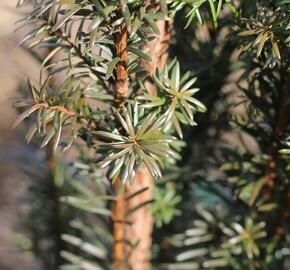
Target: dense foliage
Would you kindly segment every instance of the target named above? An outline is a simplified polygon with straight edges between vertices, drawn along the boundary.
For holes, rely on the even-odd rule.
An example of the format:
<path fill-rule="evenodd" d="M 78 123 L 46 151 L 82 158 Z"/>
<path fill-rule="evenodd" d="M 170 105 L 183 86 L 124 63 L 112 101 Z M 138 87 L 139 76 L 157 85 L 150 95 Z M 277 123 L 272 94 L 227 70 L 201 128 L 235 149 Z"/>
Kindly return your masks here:
<path fill-rule="evenodd" d="M 289 158 L 290 25 L 289 0 L 233 1 L 229 0 L 165 1 L 42 0 L 32 3 L 33 11 L 25 18 L 24 26 L 32 25 L 32 29 L 20 43 L 38 54 L 47 54 L 42 59 L 39 82 L 28 82 L 32 98 L 20 100 L 15 106 L 24 109 L 15 123 L 17 125 L 29 116 L 33 116 L 34 122 L 27 132 L 27 142 L 34 137 L 40 138 L 42 148 L 47 145 L 59 155 L 72 146 L 80 150 L 79 158 L 59 173 L 59 164 L 53 167 L 54 181 L 47 183 L 36 183 L 42 187 L 33 190 L 40 206 L 51 199 L 54 206 L 43 212 L 37 222 L 43 222 L 45 228 L 34 242 L 36 254 L 45 254 L 50 248 L 52 260 L 44 260 L 48 269 L 90 269 L 112 269 L 112 206 L 123 186 L 133 185 L 139 168 L 146 167 L 156 182 L 153 201 L 142 201 L 133 209 L 128 209 L 124 222 L 129 223 L 130 215 L 150 203 L 156 222 L 153 236 L 152 269 L 192 270 L 197 269 L 289 269 L 290 242 L 289 221 L 290 217 Z M 159 21 L 174 23 L 170 34 L 169 61 L 163 68 L 148 67 L 158 56 L 149 55 L 148 47 L 160 34 Z M 61 244 L 41 247 L 39 241 L 48 238 Z M 125 198 L 129 201 L 146 191 L 146 187 Z M 138 244 L 126 239 L 131 251 Z M 39 235 L 37 227 L 32 224 L 33 232 Z M 118 188 L 113 188 L 111 183 L 117 183 Z M 44 185 L 53 186 L 53 192 Z M 57 230 L 51 230 L 50 226 L 57 226 Z M 33 207 L 31 215 L 37 215 Z M 52 219 L 62 222 L 47 222 Z M 69 263 L 65 264 L 60 255 Z"/>

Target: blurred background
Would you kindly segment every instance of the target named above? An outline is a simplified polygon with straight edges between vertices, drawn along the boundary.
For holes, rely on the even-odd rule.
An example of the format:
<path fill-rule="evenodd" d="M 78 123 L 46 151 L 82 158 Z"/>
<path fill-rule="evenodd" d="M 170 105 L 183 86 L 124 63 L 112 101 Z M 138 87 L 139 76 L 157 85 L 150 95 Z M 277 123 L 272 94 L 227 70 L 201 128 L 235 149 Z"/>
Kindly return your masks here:
<path fill-rule="evenodd" d="M 272 137 L 259 130 L 262 141 L 229 124 L 233 114 L 238 118 L 247 115 L 247 104 L 241 104 L 245 98 L 237 87 L 237 81 L 243 73 L 241 62 L 238 61 L 240 52 L 238 48 L 239 42 L 231 36 L 228 39 L 229 27 L 220 27 L 215 31 L 212 24 L 184 29 L 180 26 L 186 24 L 184 14 L 177 15 L 173 41 L 169 50 L 170 58 L 177 57 L 182 64 L 182 71 L 191 70 L 199 79 L 197 83 L 201 90 L 198 97 L 208 108 L 207 114 L 197 115 L 198 129 L 186 128 L 184 139 L 188 145 L 182 149 L 181 171 L 172 171 L 165 181 L 171 181 L 175 184 L 170 187 L 168 193 L 174 191 L 173 195 L 182 194 L 183 202 L 178 206 L 183 211 L 181 217 L 157 230 L 154 235 L 153 258 L 161 261 L 173 258 L 173 253 L 168 252 L 169 246 L 165 238 L 171 239 L 176 232 L 183 231 L 198 215 L 194 207 L 200 203 L 211 210 L 215 218 L 210 228 L 216 228 L 219 220 L 226 222 L 230 229 L 232 218 L 242 223 L 252 215 L 246 203 L 254 187 L 251 183 L 240 194 L 247 194 L 242 198 L 237 198 L 230 173 L 220 170 L 221 165 L 230 166 L 231 161 L 246 162 L 252 166 L 262 166 L 262 170 L 245 171 L 239 170 L 232 172 L 236 179 L 246 176 L 249 181 L 259 182 L 260 177 L 264 175 L 264 163 L 252 162 L 255 156 L 264 162 L 262 154 L 267 154 Z M 14 101 L 20 96 L 19 91 L 25 93 L 27 77 L 37 81 L 40 67 L 36 58 L 18 45 L 28 31 L 29 27 L 16 31 L 19 26 L 19 20 L 25 16 L 25 8 L 17 9 L 17 0 L 0 0 L 0 85 L 1 89 L 0 102 L 0 270 L 34 270 L 44 269 L 36 257 L 31 253 L 33 242 L 37 242 L 36 254 L 43 254 L 42 261 L 52 265 L 49 258 L 57 257 L 47 253 L 41 253 L 41 250 L 52 249 L 61 250 L 60 246 L 53 246 L 47 239 L 31 235 L 27 228 L 35 229 L 36 233 L 43 233 L 47 238 L 62 231 L 47 230 L 43 227 L 57 227 L 64 224 L 45 222 L 51 218 L 49 214 L 55 205 L 46 203 L 50 199 L 44 196 L 49 193 L 56 204 L 57 194 L 47 178 L 53 179 L 49 172 L 49 151 L 39 150 L 37 144 L 25 144 L 26 125 L 22 124 L 15 130 L 10 129 L 17 116 L 17 111 L 13 106 Z M 272 243 L 276 232 L 271 228 L 276 228 L 275 219 L 268 215 L 270 237 L 266 240 Z M 32 186 L 40 183 L 40 190 L 41 202 L 33 197 Z M 234 269 L 245 270 L 250 269 L 242 265 L 243 261 L 237 254 L 237 265 Z M 215 231 L 218 240 L 214 239 L 212 244 L 217 251 L 220 247 L 219 231 Z M 284 264 L 286 268 L 280 268 L 280 257 L 277 262 L 278 268 L 268 268 L 277 270 L 288 269 L 289 261 Z M 269 245 L 266 255 L 272 259 L 274 253 Z M 221 17 L 226 26 L 229 11 Z M 161 191 L 159 196 L 161 206 L 165 195 Z M 277 245 L 283 247 L 285 239 L 281 237 L 281 241 Z M 246 5 L 257 1 L 239 1 Z M 169 211 L 175 211 L 175 205 L 168 206 Z M 265 254 L 261 254 L 260 262 L 264 263 Z M 269 111 L 269 103 L 262 100 Z M 238 254 L 242 253 L 241 248 L 237 245 Z M 273 101 L 272 110 L 278 108 Z M 75 217 L 70 208 L 69 215 Z M 159 188 L 166 192 L 166 187 Z M 49 215 L 44 220 L 43 214 Z M 210 246 L 205 242 L 205 248 Z M 247 264 L 249 259 L 244 257 Z M 45 207 L 47 211 L 40 211 Z"/>
<path fill-rule="evenodd" d="M 30 177 L 22 170 L 29 167 L 30 160 L 35 159 L 39 155 L 33 145 L 27 145 L 24 141 L 24 131 L 19 128 L 16 132 L 10 128 L 11 124 L 15 120 L 16 112 L 12 105 L 17 91 L 27 75 L 32 76 L 37 72 L 37 62 L 27 53 L 22 49 L 17 46 L 23 34 L 21 31 L 14 31 L 17 27 L 17 22 L 21 17 L 20 10 L 16 9 L 17 0 L 1 0 L 0 11 L 0 85 L 1 89 L 0 102 L 0 269 L 5 270 L 36 269 L 37 264 L 29 253 L 23 253 L 19 250 L 21 245 L 25 246 L 30 244 L 22 235 L 24 229 L 22 217 L 27 210 L 27 202 L 29 199 L 25 191 Z"/>
<path fill-rule="evenodd" d="M 18 95 L 17 91 L 26 89 L 26 77 L 37 80 L 39 65 L 37 60 L 33 56 L 18 45 L 30 28 L 16 31 L 19 25 L 19 20 L 25 15 L 25 10 L 16 8 L 17 0 L 1 0 L 0 13 L 0 78 L 1 82 L 0 111 L 0 199 L 0 270 L 27 270 L 39 269 L 40 265 L 33 255 L 24 251 L 30 249 L 31 245 L 28 232 L 24 223 L 29 207 L 29 201 L 33 200 L 29 194 L 30 182 L 39 181 L 47 176 L 47 172 L 43 166 L 45 153 L 39 150 L 36 145 L 25 143 L 26 128 L 23 124 L 13 131 L 10 126 L 17 117 L 17 110 L 12 106 Z M 178 43 L 172 49 L 173 55 L 177 54 L 179 58 L 189 65 L 188 68 L 200 70 L 201 75 L 208 76 L 207 72 L 200 67 L 207 66 L 207 62 L 213 51 L 210 45 L 202 47 L 204 51 L 200 54 L 198 47 L 196 55 L 192 49 L 179 50 Z M 187 138 L 189 145 L 193 145 L 195 155 L 190 158 L 198 160 L 197 156 L 202 145 L 195 143 L 195 138 L 203 137 L 208 128 L 208 119 L 200 124 L 199 132 L 188 130 Z M 227 76 L 228 71 L 225 64 L 230 55 L 224 54 L 226 60 L 220 59 L 215 63 L 212 74 L 213 78 L 217 77 L 220 81 Z M 210 80 L 201 80 L 204 84 L 201 88 L 212 90 L 213 94 L 209 96 L 209 100 L 204 100 L 208 103 L 216 103 L 218 90 L 221 86 Z M 224 141 L 234 146 L 239 144 L 239 140 L 235 134 L 224 131 L 222 136 Z M 203 44 L 209 44 L 210 37 L 207 28 L 202 28 L 196 34 Z M 232 97 L 236 96 L 232 82 L 238 77 L 234 74 L 233 78 L 227 82 L 223 95 L 228 95 L 229 89 Z M 214 112 L 218 111 L 214 118 L 224 110 L 219 109 L 218 105 L 210 107 Z M 217 73 L 220 65 L 225 69 L 225 73 Z M 217 135 L 212 134 L 212 141 L 215 145 Z M 200 60 L 195 62 L 190 59 L 195 58 Z M 204 153 L 204 158 L 208 157 L 208 153 Z M 185 157 L 191 153 L 183 153 Z M 216 169 L 213 174 L 217 177 Z M 39 168 L 44 169 L 43 174 Z M 188 55 L 192 56 L 188 61 Z M 225 36 L 226 32 L 220 35 Z M 255 145 L 251 145 L 254 150 Z M 189 32 L 190 36 L 194 34 Z M 205 56 L 203 60 L 201 55 Z M 239 111 L 237 106 L 235 110 Z"/>

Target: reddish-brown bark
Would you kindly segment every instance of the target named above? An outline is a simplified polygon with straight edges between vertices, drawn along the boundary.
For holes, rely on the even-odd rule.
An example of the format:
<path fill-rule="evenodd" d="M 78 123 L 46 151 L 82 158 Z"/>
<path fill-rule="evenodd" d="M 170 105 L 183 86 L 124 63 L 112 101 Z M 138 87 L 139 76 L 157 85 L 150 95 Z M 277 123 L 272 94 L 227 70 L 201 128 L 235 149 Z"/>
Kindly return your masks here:
<path fill-rule="evenodd" d="M 114 237 L 115 241 L 114 250 L 114 264 L 117 270 L 126 270 L 130 269 L 137 270 L 150 270 L 150 265 L 153 221 L 153 217 L 150 208 L 148 204 L 134 212 L 126 221 L 126 213 L 140 204 L 151 200 L 153 196 L 153 180 L 148 170 L 144 168 L 139 170 L 136 175 L 136 179 L 133 185 L 129 187 L 125 187 L 123 191 L 117 198 L 113 212 L 114 226 Z M 151 75 L 157 67 L 162 70 L 167 61 L 169 41 L 171 29 L 171 22 L 164 21 L 157 22 L 160 31 L 160 35 L 154 39 L 151 43 L 146 46 L 147 52 L 152 57 L 152 62 L 142 62 L 146 67 Z M 126 68 L 127 64 L 127 53 L 126 48 L 127 30 L 124 25 L 120 31 L 119 35 L 117 35 L 116 42 L 117 56 L 121 59 L 116 67 L 116 85 L 117 87 L 116 100 L 119 105 L 126 97 L 128 93 L 128 85 L 127 78 L 128 76 Z M 148 81 L 146 84 L 150 94 L 155 95 L 156 91 L 154 84 Z M 126 200 L 126 197 L 146 187 L 147 190 L 130 200 Z M 128 240 L 132 244 L 137 245 L 132 251 L 124 240 Z M 128 263 L 124 263 L 129 255 Z"/>
<path fill-rule="evenodd" d="M 124 259 L 126 258 L 127 254 L 126 246 L 125 242 L 124 242 L 127 237 L 126 236 L 126 232 L 125 215 L 127 210 L 125 196 L 125 189 L 124 191 L 120 193 L 116 201 L 114 210 L 113 211 L 113 220 L 114 224 L 113 233 L 115 243 L 114 244 L 114 265 L 116 269 L 121 270 L 126 269 L 126 264 L 125 266 Z"/>
<path fill-rule="evenodd" d="M 151 212 L 150 205 L 148 205 L 136 211 L 136 213 L 132 215 L 130 220 L 133 224 L 128 234 L 130 241 L 139 243 L 130 256 L 129 262 L 134 270 L 149 270 L 150 268 L 151 249 L 152 241 L 153 217 Z M 152 62 L 144 62 L 151 75 L 154 72 L 156 68 L 163 69 L 167 62 L 168 56 L 168 51 L 170 35 L 172 27 L 172 23 L 167 21 L 158 21 L 157 24 L 160 31 L 160 35 L 146 46 L 147 52 L 152 59 Z M 130 189 L 131 194 L 145 187 L 149 188 L 142 195 L 134 198 L 134 200 L 130 201 L 128 207 L 130 209 L 142 202 L 148 201 L 153 198 L 153 180 L 148 170 L 144 168 L 138 171 L 134 185 Z M 156 95 L 156 90 L 155 85 L 151 82 L 147 80 L 146 87 L 151 95 Z"/>
<path fill-rule="evenodd" d="M 119 195 L 116 201 L 113 211 L 114 233 L 113 231 L 114 239 L 114 246 L 113 250 L 114 254 L 114 265 L 116 269 L 120 270 L 124 270 L 128 269 L 125 263 L 125 259 L 127 256 L 127 246 L 125 241 L 127 238 L 127 226 L 125 222 L 125 216 L 127 211 L 126 196 L 126 187 Z M 128 84 L 127 80 L 128 76 L 127 67 L 127 29 L 125 25 L 120 25 L 120 32 L 116 34 L 116 48 L 117 56 L 120 59 L 116 66 L 116 103 L 120 105 L 128 95 Z M 120 188 L 117 185 L 116 189 Z"/>
<path fill-rule="evenodd" d="M 289 102 L 290 80 L 290 70 L 289 70 L 281 91 L 280 98 L 279 97 L 280 104 L 278 105 L 276 117 L 275 135 L 275 139 L 277 142 L 283 139 L 285 132 L 289 119 Z M 274 186 L 275 179 L 277 176 L 276 170 L 278 155 L 278 150 L 276 144 L 271 147 L 270 159 L 267 165 L 266 178 L 267 176 L 267 184 L 270 189 Z"/>
<path fill-rule="evenodd" d="M 117 55 L 120 59 L 116 66 L 116 87 L 117 89 L 116 94 L 116 98 L 118 103 L 122 102 L 127 96 L 128 94 L 128 82 L 127 59 L 128 58 L 127 53 L 127 29 L 125 25 L 120 26 L 120 33 L 117 34 L 116 41 L 116 47 Z"/>
<path fill-rule="evenodd" d="M 279 101 L 281 102 L 278 105 L 276 116 L 275 137 L 276 143 L 283 139 L 285 135 L 285 131 L 289 122 L 289 115 L 290 109 L 289 105 L 290 89 L 290 69 L 288 69 L 288 72 L 283 84 L 281 91 Z M 270 159 L 267 165 L 266 170 L 267 185 L 263 190 L 263 196 L 264 200 L 268 200 L 272 198 L 274 190 L 275 183 L 277 178 L 277 166 L 279 155 L 279 150 L 276 144 L 273 144 L 271 148 Z M 281 214 L 281 218 L 278 219 L 278 225 L 275 232 L 279 235 L 285 234 L 285 231 L 283 227 L 283 222 L 290 218 L 290 185 L 286 185 L 283 192 L 286 196 L 284 197 L 283 208 Z"/>

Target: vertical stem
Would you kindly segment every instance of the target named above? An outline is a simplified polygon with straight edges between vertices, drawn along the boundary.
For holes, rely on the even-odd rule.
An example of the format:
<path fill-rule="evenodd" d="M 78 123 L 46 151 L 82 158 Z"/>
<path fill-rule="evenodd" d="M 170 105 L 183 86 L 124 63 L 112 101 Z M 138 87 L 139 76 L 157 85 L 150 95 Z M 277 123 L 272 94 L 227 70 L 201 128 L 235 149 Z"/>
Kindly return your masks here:
<path fill-rule="evenodd" d="M 284 136 L 286 127 L 288 123 L 289 117 L 289 102 L 290 80 L 290 70 L 288 70 L 285 80 L 282 87 L 278 105 L 276 117 L 276 123 L 274 132 L 276 142 L 278 143 Z M 267 183 L 269 188 L 273 188 L 275 179 L 277 176 L 276 171 L 278 155 L 278 150 L 276 145 L 273 145 L 271 151 L 271 156 L 270 160 L 267 165 L 267 169 L 266 173 L 267 179 Z"/>
<path fill-rule="evenodd" d="M 61 266 L 61 260 L 62 262 L 60 254 L 63 248 L 62 244 L 61 235 L 63 233 L 62 226 L 62 219 L 60 211 L 60 202 L 59 200 L 60 196 L 59 191 L 60 191 L 58 187 L 56 186 L 54 176 L 55 176 L 56 164 L 56 158 L 53 149 L 53 144 L 54 143 L 50 142 L 47 148 L 47 165 L 49 172 L 49 177 L 48 181 L 52 182 L 51 183 L 53 204 L 53 224 L 54 246 L 54 255 L 53 268 L 57 270 Z"/>
<path fill-rule="evenodd" d="M 145 62 L 144 60 L 144 64 L 151 75 L 154 73 L 157 68 L 161 70 L 163 69 L 167 62 L 168 58 L 168 53 L 169 43 L 173 26 L 173 21 L 165 21 L 161 20 L 157 22 L 157 23 L 160 33 L 154 40 L 149 43 L 146 47 L 149 51 L 148 53 L 152 60 L 151 62 Z M 155 91 L 151 92 L 150 95 L 155 95 Z"/>
<path fill-rule="evenodd" d="M 126 202 L 125 198 L 126 196 L 126 192 L 124 189 L 117 198 L 113 212 L 113 216 L 114 226 L 113 230 L 114 242 L 114 265 L 117 270 L 125 270 L 126 266 L 123 262 L 126 257 L 127 253 L 126 248 L 126 244 L 124 240 L 126 239 L 126 226 L 125 222 L 126 206 Z"/>
<path fill-rule="evenodd" d="M 135 270 L 147 270 L 151 269 L 150 259 L 151 259 L 152 234 L 153 228 L 153 218 L 151 210 L 151 205 L 147 204 L 134 213 L 130 217 L 130 221 L 132 224 L 128 233 L 128 237 L 133 244 L 137 244 L 130 255 L 129 261 L 129 265 Z M 153 180 L 148 170 L 144 168 L 145 169 L 139 169 L 136 175 L 136 179 L 133 186 L 130 189 L 130 193 L 133 194 L 139 190 L 143 189 L 145 187 L 149 188 L 147 190 L 139 195 L 128 201 L 128 209 L 132 209 L 137 206 L 146 201 L 150 201 L 153 197 Z"/>
<path fill-rule="evenodd" d="M 153 224 L 154 220 L 151 212 L 150 205 L 141 208 L 131 216 L 132 227 L 128 234 L 129 239 L 134 243 L 139 243 L 130 256 L 129 263 L 134 270 L 147 270 L 151 269 L 150 258 L 151 260 L 151 252 L 152 238 Z M 147 45 L 146 46 L 149 51 L 148 53 L 152 60 L 151 62 L 147 62 L 141 63 L 147 67 L 148 72 L 152 75 L 158 67 L 161 71 L 167 63 L 169 42 L 172 26 L 172 22 L 166 21 L 158 21 L 157 24 L 159 28 L 160 35 Z M 137 173 L 134 185 L 130 188 L 130 192 L 134 193 L 145 187 L 149 188 L 145 192 L 138 196 L 128 202 L 128 208 L 131 209 L 143 202 L 151 200 L 153 197 L 153 191 L 154 185 L 153 180 L 148 170 L 144 168 L 139 170 Z M 147 89 L 151 95 L 156 95 L 156 88 L 153 82 L 147 80 L 145 83 Z"/>
<path fill-rule="evenodd" d="M 54 151 L 53 141 L 50 141 L 47 146 L 46 151 L 46 159 L 47 165 L 49 172 L 49 176 L 48 181 L 50 181 L 51 189 L 52 193 L 53 207 L 52 212 L 53 210 L 53 222 L 52 227 L 53 225 L 54 248 L 54 259 L 52 267 L 57 270 L 58 270 L 62 262 L 61 253 L 63 249 L 63 245 L 62 241 L 61 236 L 63 232 L 63 226 L 61 214 L 60 196 L 61 196 L 59 187 L 55 184 L 55 175 L 58 161 L 57 156 Z M 56 87 L 56 82 L 53 77 L 50 81 L 50 86 L 52 89 Z M 47 54 L 50 52 L 48 50 Z"/>
<path fill-rule="evenodd" d="M 126 205 L 126 187 L 119 195 L 117 199 L 113 210 L 114 232 L 113 231 L 114 239 L 114 248 L 113 246 L 114 256 L 113 261 L 114 265 L 117 270 L 124 270 L 128 269 L 124 262 L 127 255 L 127 249 L 125 240 L 127 239 L 126 232 L 127 226 L 125 222 L 125 217 L 127 208 Z M 128 94 L 128 86 L 127 55 L 127 28 L 123 23 L 120 27 L 120 32 L 116 34 L 116 53 L 120 60 L 119 61 L 116 66 L 116 104 L 119 105 L 125 100 Z M 119 189 L 118 185 L 116 188 Z"/>
<path fill-rule="evenodd" d="M 137 270 L 149 270 L 151 267 L 150 263 L 151 253 L 153 222 L 153 217 L 151 212 L 150 205 L 143 207 L 130 216 L 129 222 L 131 226 L 126 223 L 126 212 L 143 202 L 151 200 L 153 196 L 153 179 L 147 169 L 140 169 L 137 173 L 135 183 L 131 188 L 125 187 L 123 191 L 117 198 L 113 212 L 114 226 L 114 237 L 115 241 L 114 250 L 114 264 L 117 270 L 126 270 L 130 269 Z M 163 69 L 167 61 L 171 26 L 171 22 L 159 21 L 158 26 L 160 31 L 160 35 L 146 46 L 152 59 L 152 63 L 142 62 L 141 64 L 145 65 L 150 74 L 155 73 L 156 68 Z M 127 43 L 127 27 L 124 25 L 120 27 L 120 31 L 116 36 L 116 47 L 117 57 L 121 58 L 116 67 L 116 102 L 119 106 L 128 94 L 128 90 L 127 53 L 126 47 Z M 131 254 L 127 265 L 124 263 L 129 251 L 127 247 L 126 239 L 137 245 L 133 250 Z M 148 187 L 147 191 L 126 202 L 126 194 L 132 194 L 145 187 Z M 151 95 L 156 95 L 156 90 L 155 85 L 148 80 L 146 84 Z"/>
<path fill-rule="evenodd" d="M 118 104 L 120 103 L 127 97 L 128 93 L 128 83 L 127 78 L 128 80 L 127 61 L 128 60 L 127 53 L 127 29 L 125 25 L 121 25 L 120 29 L 120 33 L 117 33 L 116 38 L 116 48 L 117 56 L 120 59 L 116 66 L 116 85 L 117 89 L 116 94 L 116 100 Z"/>
<path fill-rule="evenodd" d="M 283 86 L 282 85 L 282 90 L 280 102 L 281 102 L 280 107 L 278 112 L 278 116 L 276 128 L 275 132 L 276 132 L 277 139 L 280 140 L 285 136 L 285 131 L 289 122 L 289 115 L 290 109 L 289 105 L 290 89 L 290 68 L 288 68 Z M 284 191 L 286 196 L 285 196 L 283 205 L 285 205 L 285 206 L 282 211 L 281 221 L 284 221 L 289 220 L 290 214 L 290 191 L 289 184 L 285 187 Z M 276 158 L 278 158 L 278 148 L 277 151 Z M 275 165 L 277 165 L 277 162 L 275 162 Z"/>
<path fill-rule="evenodd" d="M 281 91 L 279 98 L 279 102 L 278 107 L 276 111 L 276 123 L 274 132 L 275 138 L 276 143 L 278 144 L 281 139 L 285 136 L 285 131 L 289 122 L 289 115 L 290 109 L 289 105 L 290 89 L 290 69 L 288 69 L 286 73 L 284 82 L 282 86 Z M 271 198 L 273 194 L 273 189 L 277 175 L 277 166 L 279 156 L 278 149 L 277 145 L 273 145 L 272 144 L 270 156 L 271 156 L 266 168 L 267 185 L 264 189 L 263 194 L 264 199 L 267 200 Z M 290 211 L 289 207 L 290 203 L 290 190 L 289 185 L 285 185 L 283 193 L 286 195 L 283 198 L 282 209 L 281 216 L 278 220 L 278 225 L 276 231 L 278 235 L 282 235 L 286 232 L 281 224 L 290 217 Z"/>

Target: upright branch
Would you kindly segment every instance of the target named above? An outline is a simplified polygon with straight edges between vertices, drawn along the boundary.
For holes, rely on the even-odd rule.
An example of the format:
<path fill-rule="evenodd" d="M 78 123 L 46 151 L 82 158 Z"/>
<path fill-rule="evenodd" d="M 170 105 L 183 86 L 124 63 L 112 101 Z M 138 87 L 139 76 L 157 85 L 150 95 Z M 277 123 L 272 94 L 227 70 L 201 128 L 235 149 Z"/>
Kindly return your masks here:
<path fill-rule="evenodd" d="M 126 189 L 124 189 L 117 198 L 113 212 L 114 230 L 113 234 L 114 236 L 114 266 L 119 270 L 124 270 L 128 268 L 126 268 L 125 259 L 127 255 L 126 238 L 126 224 L 125 220 L 126 210 Z M 128 79 L 127 62 L 128 58 L 127 53 L 127 28 L 125 24 L 121 24 L 119 33 L 116 34 L 115 47 L 116 45 L 116 53 L 119 60 L 116 66 L 116 80 L 115 84 L 116 86 L 115 101 L 117 105 L 120 105 L 126 98 L 128 94 Z M 119 185 L 117 184 L 116 188 L 118 189 Z"/>
<path fill-rule="evenodd" d="M 280 104 L 277 116 L 277 123 L 275 132 L 276 132 L 277 139 L 281 139 L 285 134 L 285 130 L 287 126 L 289 118 L 289 101 L 290 81 L 290 67 L 287 71 L 287 74 L 283 84 L 281 93 Z"/>
<path fill-rule="evenodd" d="M 133 186 L 124 189 L 117 199 L 114 211 L 114 236 L 115 240 L 114 253 L 114 265 L 119 270 L 126 270 L 130 267 L 135 270 L 150 270 L 150 266 L 153 223 L 153 218 L 149 204 L 144 206 L 130 216 L 130 220 L 126 222 L 126 212 L 131 209 L 135 208 L 143 202 L 150 202 L 153 198 L 153 181 L 152 177 L 147 169 L 139 169 Z M 168 51 L 170 35 L 172 27 L 172 22 L 159 20 L 157 24 L 160 34 L 149 43 L 143 46 L 152 60 L 151 62 L 141 60 L 141 64 L 145 66 L 149 74 L 152 75 L 158 67 L 161 71 L 165 66 L 168 59 Z M 119 61 L 116 66 L 116 102 L 118 105 L 127 98 L 128 93 L 127 50 L 126 52 L 127 36 L 127 29 L 125 25 L 121 25 L 120 31 L 116 36 L 116 50 Z M 147 79 L 145 82 L 149 94 L 156 95 L 156 88 L 154 83 Z M 135 193 L 146 188 L 148 189 L 132 200 L 126 200 L 126 196 Z M 131 244 L 136 245 L 132 250 L 129 250 L 126 239 L 130 240 Z M 125 259 L 130 253 L 130 257 L 127 263 Z"/>
<path fill-rule="evenodd" d="M 263 196 L 265 200 L 272 198 L 274 190 L 275 182 L 277 179 L 277 171 L 278 167 L 279 149 L 277 144 L 284 139 L 287 126 L 289 123 L 289 114 L 290 110 L 289 106 L 290 76 L 290 69 L 288 69 L 283 83 L 279 97 L 279 102 L 278 107 L 276 111 L 276 123 L 274 132 L 276 144 L 272 145 L 271 149 L 270 158 L 266 169 L 267 187 L 264 189 Z M 276 230 L 278 234 L 282 235 L 286 232 L 280 224 L 282 223 L 290 217 L 290 189 L 288 184 L 285 188 L 285 195 L 282 205 L 284 206 L 281 212 L 281 217 L 278 221 L 278 225 Z"/>
<path fill-rule="evenodd" d="M 138 244 L 130 256 L 130 264 L 133 265 L 135 270 L 147 270 L 151 269 L 150 263 L 151 255 L 152 236 L 153 226 L 153 218 L 150 206 L 150 204 L 143 207 L 131 216 L 132 227 L 128 235 L 132 242 L 138 243 Z M 146 66 L 148 72 L 152 75 L 158 67 L 161 71 L 165 66 L 168 59 L 168 50 L 172 27 L 172 21 L 168 21 L 158 20 L 157 24 L 160 33 L 157 37 L 147 44 L 145 49 L 148 49 L 148 54 L 152 59 L 151 63 L 144 60 L 142 64 Z M 147 188 L 147 190 L 134 199 L 128 202 L 128 208 L 132 209 L 141 201 L 149 201 L 153 199 L 154 182 L 147 168 L 139 169 L 137 173 L 135 183 L 130 189 L 130 193 L 134 193 L 143 188 Z M 152 81 L 146 80 L 145 82 L 146 88 L 150 95 L 156 95 L 156 86 Z"/>
<path fill-rule="evenodd" d="M 116 65 L 116 101 L 118 104 L 124 100 L 127 96 L 128 94 L 128 79 L 127 62 L 128 58 L 127 53 L 127 29 L 126 25 L 122 24 L 120 27 L 120 32 L 116 34 L 116 50 L 117 56 L 119 59 L 118 63 Z"/>
<path fill-rule="evenodd" d="M 276 123 L 274 133 L 276 143 L 277 142 L 281 141 L 284 137 L 286 128 L 289 120 L 289 102 L 290 80 L 290 69 L 289 71 L 288 69 L 287 74 L 281 89 L 281 93 L 279 95 L 279 102 L 278 107 L 276 111 Z M 274 183 L 277 176 L 276 170 L 277 166 L 278 152 L 279 148 L 275 145 L 273 145 L 271 151 L 271 156 L 269 161 L 267 165 L 267 179 L 268 187 L 271 188 L 274 186 Z"/>
<path fill-rule="evenodd" d="M 126 239 L 126 225 L 125 220 L 126 208 L 125 191 L 124 191 L 122 192 L 121 192 L 116 201 L 115 206 L 113 211 L 113 215 L 114 229 L 113 227 L 114 247 L 113 251 L 114 253 L 113 264 L 117 270 L 125 270 L 126 268 L 125 262 L 124 258 L 125 259 L 127 255 L 125 239 Z"/>
<path fill-rule="evenodd" d="M 164 68 L 167 62 L 168 58 L 168 51 L 171 34 L 173 26 L 173 22 L 172 18 L 167 20 L 160 20 L 156 23 L 160 32 L 160 33 L 156 38 L 146 45 L 146 46 L 149 50 L 148 55 L 150 55 L 152 60 L 151 62 L 144 62 L 148 71 L 151 75 L 154 73 L 157 68 L 161 70 Z"/>

